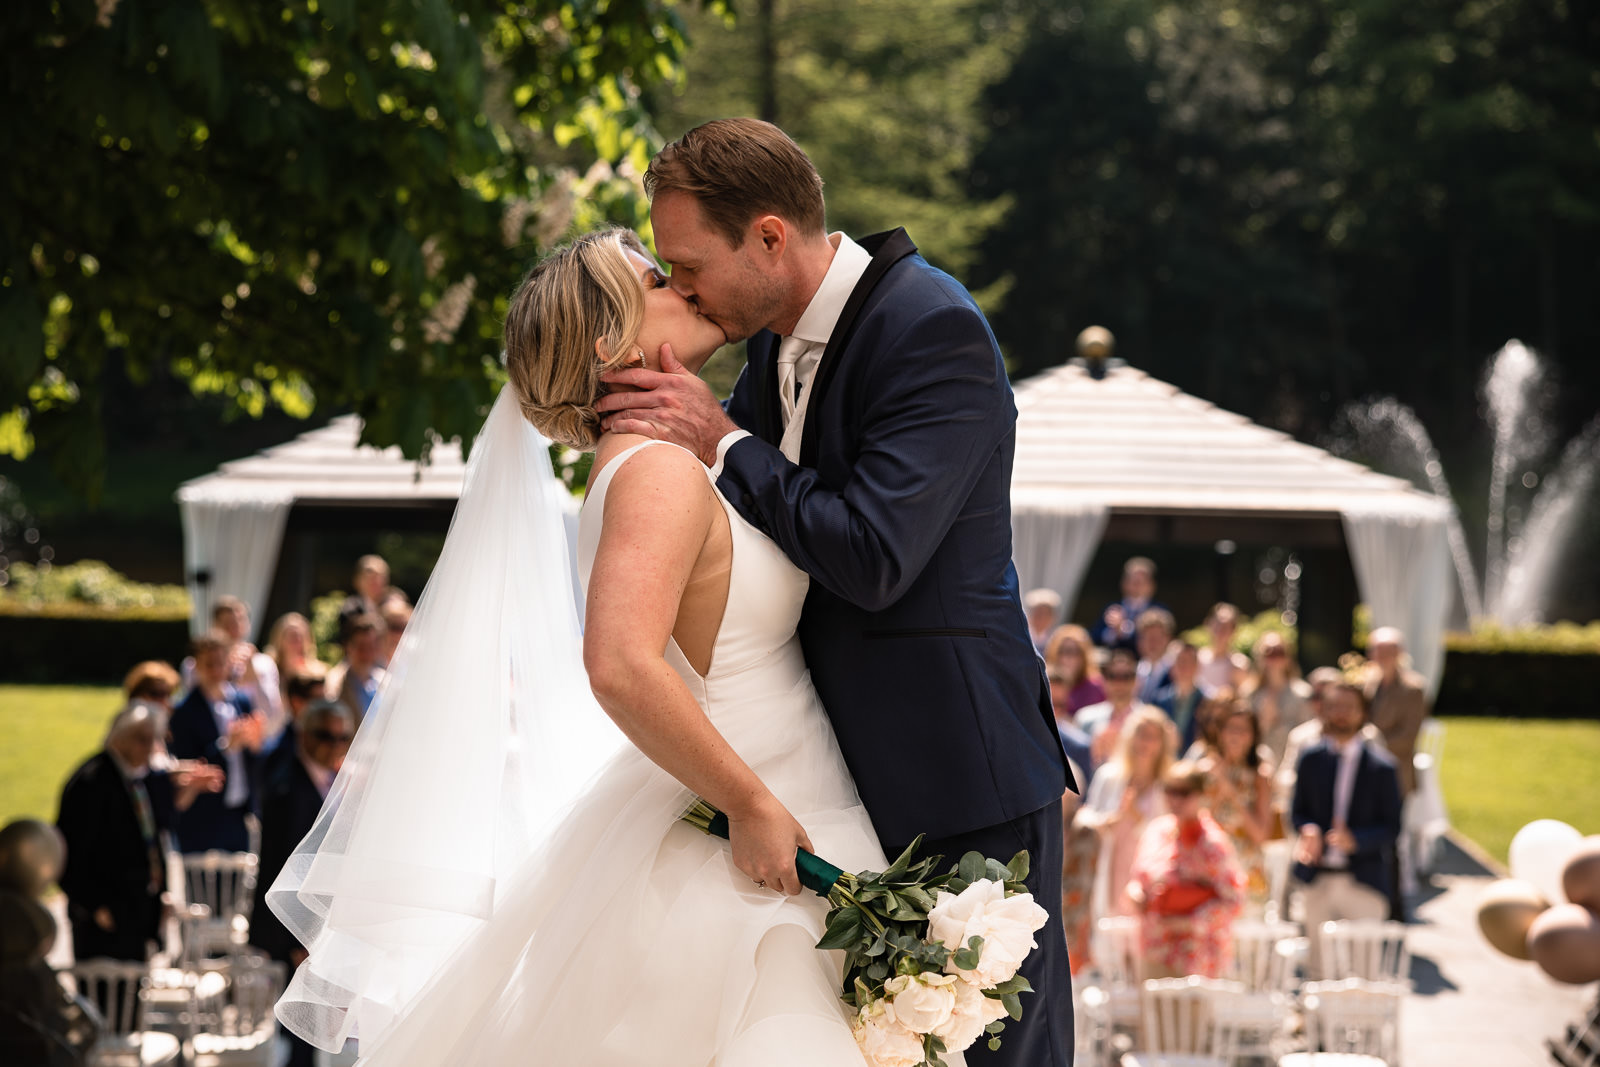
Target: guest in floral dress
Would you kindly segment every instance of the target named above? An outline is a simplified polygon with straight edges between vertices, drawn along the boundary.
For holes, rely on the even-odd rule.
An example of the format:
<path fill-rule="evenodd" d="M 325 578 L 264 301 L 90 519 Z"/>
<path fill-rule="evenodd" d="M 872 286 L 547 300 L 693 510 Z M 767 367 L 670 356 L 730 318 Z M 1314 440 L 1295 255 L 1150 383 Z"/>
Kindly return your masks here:
<path fill-rule="evenodd" d="M 1205 753 L 1198 762 L 1210 780 L 1202 802 L 1216 823 L 1229 835 L 1246 878 L 1246 912 L 1253 917 L 1261 917 L 1269 895 L 1262 844 L 1273 835 L 1274 823 L 1272 804 L 1273 764 L 1261 740 L 1260 721 L 1248 701 L 1234 700 L 1218 706 L 1212 718 Z"/>
<path fill-rule="evenodd" d="M 1207 776 L 1193 761 L 1174 763 L 1162 780 L 1169 814 L 1153 819 L 1140 840 L 1128 892 L 1142 915 L 1141 936 L 1148 978 L 1171 977 L 1195 974 L 1214 978 L 1220 976 L 1232 958 L 1232 923 L 1240 913 L 1245 879 L 1229 838 L 1201 804 Z"/>

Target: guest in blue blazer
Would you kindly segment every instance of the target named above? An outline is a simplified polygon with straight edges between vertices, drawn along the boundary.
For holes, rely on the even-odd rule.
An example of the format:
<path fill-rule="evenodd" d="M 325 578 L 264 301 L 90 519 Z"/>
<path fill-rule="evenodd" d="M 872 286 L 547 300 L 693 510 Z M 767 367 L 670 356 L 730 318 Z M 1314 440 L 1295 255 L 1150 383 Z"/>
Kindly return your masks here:
<path fill-rule="evenodd" d="M 646 174 L 657 250 L 673 270 L 669 283 L 732 341 L 747 340 L 747 363 L 724 409 L 663 350 L 662 371 L 626 370 L 606 377 L 646 392 L 613 392 L 597 404 L 610 429 L 672 440 L 698 454 L 716 476 L 718 489 L 746 520 L 772 538 L 813 579 L 798 629 L 808 664 L 877 835 L 891 855 L 923 833 L 925 850 L 955 858 L 970 849 L 1003 859 L 1024 848 L 1031 852 L 1030 891 L 1051 916 L 1022 970 L 1035 989 L 1021 1023 L 1009 1025 L 999 1053 L 977 1045 L 967 1052 L 969 1064 L 1070 1065 L 1073 1043 L 1069 973 L 1059 914 L 1062 855 L 1061 797 L 1070 784 L 1042 663 L 1030 639 L 1011 557 L 1010 494 L 1016 411 L 1002 356 L 986 321 L 963 286 L 924 261 L 903 229 L 854 240 L 825 229 L 821 179 L 803 152 L 777 127 L 750 118 L 708 122 L 662 150 Z"/>
<path fill-rule="evenodd" d="M 263 743 L 263 722 L 246 697 L 230 685 L 228 655 L 233 642 L 225 633 L 213 630 L 195 639 L 195 687 L 174 710 L 169 724 L 169 754 L 178 759 L 204 760 L 224 771 L 223 791 L 198 797 L 190 808 L 175 817 L 174 832 L 180 850 L 186 854 L 211 850 L 248 851 L 249 841 L 246 818 L 257 809 L 257 764 Z"/>
<path fill-rule="evenodd" d="M 1387 918 L 1390 866 L 1401 825 L 1401 804 L 1398 774 L 1393 756 L 1367 744 L 1360 735 L 1368 713 L 1365 691 L 1359 682 L 1345 680 L 1329 687 L 1324 694 L 1323 737 L 1300 756 L 1291 808 L 1292 822 L 1298 833 L 1294 854 L 1294 877 L 1302 884 L 1306 930 L 1315 932 L 1328 920 Z M 1334 980 L 1348 976 L 1322 973 L 1317 936 L 1311 936 L 1311 973 Z"/>

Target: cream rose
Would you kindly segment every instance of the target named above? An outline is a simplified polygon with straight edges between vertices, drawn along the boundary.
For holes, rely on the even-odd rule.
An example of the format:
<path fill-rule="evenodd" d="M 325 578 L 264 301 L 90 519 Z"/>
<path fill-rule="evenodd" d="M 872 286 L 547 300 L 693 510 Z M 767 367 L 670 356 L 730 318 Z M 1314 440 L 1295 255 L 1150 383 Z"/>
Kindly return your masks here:
<path fill-rule="evenodd" d="M 999 1000 L 985 997 L 978 987 L 963 979 L 957 978 L 953 986 L 955 1002 L 950 1018 L 932 1033 L 944 1040 L 948 1051 L 959 1052 L 968 1048 L 982 1036 L 988 1024 L 1006 1016 L 1006 1010 Z"/>
<path fill-rule="evenodd" d="M 872 1067 L 916 1067 L 924 1062 L 924 1049 L 921 1037 L 909 1030 L 897 1021 L 883 999 L 873 1001 L 859 1011 L 853 1026 L 854 1037 L 863 1055 Z"/>
<path fill-rule="evenodd" d="M 1013 978 L 1024 957 L 1037 945 L 1032 935 L 1046 923 L 1048 915 L 1027 892 L 1006 897 L 1004 884 L 988 879 L 978 879 L 959 894 L 941 891 L 929 916 L 930 936 L 944 944 L 952 953 L 964 947 L 972 936 L 983 937 L 978 966 L 969 972 L 958 969 L 952 959 L 946 966 L 947 973 L 954 973 L 982 988 L 989 988 Z"/>
<path fill-rule="evenodd" d="M 956 995 L 953 987 L 958 980 L 954 975 L 927 974 L 900 975 L 885 983 L 885 994 L 892 998 L 887 1009 L 897 1021 L 916 1034 L 930 1033 L 947 1023 L 955 1007 Z"/>

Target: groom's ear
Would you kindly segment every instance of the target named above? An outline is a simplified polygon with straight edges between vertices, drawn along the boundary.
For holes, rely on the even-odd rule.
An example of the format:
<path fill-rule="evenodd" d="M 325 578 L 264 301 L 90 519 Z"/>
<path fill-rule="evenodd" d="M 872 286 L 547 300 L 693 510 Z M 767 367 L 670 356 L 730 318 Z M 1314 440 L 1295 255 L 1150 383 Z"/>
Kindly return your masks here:
<path fill-rule="evenodd" d="M 788 225 L 780 216 L 769 214 L 756 217 L 751 224 L 752 235 L 760 244 L 764 251 L 775 256 L 781 255 L 786 248 L 788 236 Z"/>

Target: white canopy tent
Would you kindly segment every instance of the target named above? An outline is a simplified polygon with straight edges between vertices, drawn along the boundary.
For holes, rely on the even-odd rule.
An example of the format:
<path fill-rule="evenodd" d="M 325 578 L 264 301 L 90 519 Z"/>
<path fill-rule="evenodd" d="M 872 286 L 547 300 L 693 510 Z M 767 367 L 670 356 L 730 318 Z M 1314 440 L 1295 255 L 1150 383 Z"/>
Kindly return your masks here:
<path fill-rule="evenodd" d="M 325 426 L 248 457 L 222 464 L 215 472 L 184 483 L 177 492 L 184 532 L 186 578 L 194 605 L 190 632 L 197 634 L 210 625 L 212 603 L 223 594 L 235 595 L 249 607 L 253 626 L 259 631 L 268 623 L 263 617 L 291 511 L 298 507 L 373 512 L 412 508 L 451 512 L 462 488 L 466 467 L 459 441 L 436 443 L 426 465 L 405 458 L 397 446 L 383 449 L 358 444 L 362 422 L 355 415 L 337 417 Z M 566 516 L 570 558 L 575 559 L 577 501 Z"/>
<path fill-rule="evenodd" d="M 1448 504 L 1400 479 L 1385 476 L 1221 409 L 1113 359 L 1103 379 L 1093 379 L 1080 359 L 1017 384 L 1018 428 L 1012 490 L 1014 556 L 1022 588 L 1054 588 L 1070 608 L 1107 526 L 1114 517 L 1204 516 L 1214 520 L 1211 528 L 1249 530 L 1253 525 L 1288 519 L 1341 526 L 1362 599 L 1370 606 L 1374 624 L 1402 628 L 1415 667 L 1436 689 L 1444 659 L 1443 634 L 1455 593 L 1447 536 Z"/>

